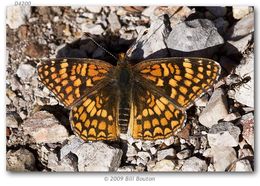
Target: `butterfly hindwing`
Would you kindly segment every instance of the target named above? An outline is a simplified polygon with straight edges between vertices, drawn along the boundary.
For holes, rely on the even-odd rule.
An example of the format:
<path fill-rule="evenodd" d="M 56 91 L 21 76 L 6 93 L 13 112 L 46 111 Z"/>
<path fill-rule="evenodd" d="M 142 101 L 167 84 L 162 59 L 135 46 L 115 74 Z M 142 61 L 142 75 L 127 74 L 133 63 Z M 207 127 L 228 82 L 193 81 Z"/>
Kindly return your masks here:
<path fill-rule="evenodd" d="M 39 77 L 42 83 L 47 86 L 47 88 L 53 92 L 56 96 L 64 105 L 68 107 L 72 105 L 79 100 L 85 95 L 90 92 L 91 89 L 95 86 L 101 81 L 104 80 L 113 66 L 103 61 L 94 59 L 51 59 L 49 60 L 41 61 L 37 67 Z"/>

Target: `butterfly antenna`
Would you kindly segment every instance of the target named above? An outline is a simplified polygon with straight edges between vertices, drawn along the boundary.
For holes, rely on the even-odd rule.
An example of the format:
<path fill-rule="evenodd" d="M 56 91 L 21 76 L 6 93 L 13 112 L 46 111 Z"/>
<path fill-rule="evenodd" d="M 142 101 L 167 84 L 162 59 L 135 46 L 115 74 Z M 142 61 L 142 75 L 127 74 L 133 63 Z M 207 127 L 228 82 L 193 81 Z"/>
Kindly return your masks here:
<path fill-rule="evenodd" d="M 110 52 L 98 43 L 96 43 L 98 42 L 94 40 L 90 35 L 86 33 L 87 34 L 85 34 L 87 38 L 91 40 L 93 42 L 104 51 L 110 55 L 117 61 L 118 61 L 118 58 L 116 57 Z"/>

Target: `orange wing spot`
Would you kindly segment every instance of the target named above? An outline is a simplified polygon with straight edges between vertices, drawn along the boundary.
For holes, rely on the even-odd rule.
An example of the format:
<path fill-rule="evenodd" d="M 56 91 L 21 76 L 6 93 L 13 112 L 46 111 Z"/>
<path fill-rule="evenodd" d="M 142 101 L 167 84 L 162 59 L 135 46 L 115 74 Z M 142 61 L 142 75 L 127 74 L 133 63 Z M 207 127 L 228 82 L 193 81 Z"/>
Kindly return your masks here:
<path fill-rule="evenodd" d="M 52 72 L 53 72 L 57 69 L 55 67 L 51 67 L 50 70 Z"/>
<path fill-rule="evenodd" d="M 74 81 L 76 78 L 75 74 L 74 76 L 70 76 L 70 80 Z"/>
<path fill-rule="evenodd" d="M 152 69 L 156 69 L 160 68 L 160 65 L 156 64 L 151 67 Z"/>
<path fill-rule="evenodd" d="M 89 69 L 88 72 L 88 76 L 92 76 L 90 77 L 95 76 L 99 73 L 98 72 L 97 70 Z"/>
<path fill-rule="evenodd" d="M 191 80 L 192 78 L 193 80 L 193 76 L 191 74 L 187 73 L 185 73 L 184 77 Z"/>
<path fill-rule="evenodd" d="M 183 61 L 183 66 L 186 68 L 192 68 L 192 64 L 188 61 L 186 59 L 184 63 Z"/>
<path fill-rule="evenodd" d="M 158 99 L 164 104 L 167 105 L 168 104 L 168 100 L 164 97 L 162 97 Z"/>
<path fill-rule="evenodd" d="M 212 66 L 208 64 L 207 67 L 209 69 L 211 69 Z"/>
<path fill-rule="evenodd" d="M 44 75 L 47 76 L 48 76 L 49 72 L 50 71 L 44 71 Z"/>
<path fill-rule="evenodd" d="M 212 80 L 211 79 L 207 79 L 208 84 L 211 84 Z"/>
<path fill-rule="evenodd" d="M 103 110 L 100 109 L 98 110 L 96 115 L 99 116 L 101 115 L 101 111 Z"/>
<path fill-rule="evenodd" d="M 96 69 L 97 67 L 95 65 L 91 64 L 87 67 L 90 69 Z"/>
<path fill-rule="evenodd" d="M 55 74 L 54 72 L 51 76 L 52 79 L 55 79 L 57 76 L 56 72 Z"/>
<path fill-rule="evenodd" d="M 146 109 L 144 109 L 142 113 L 143 116 L 146 117 L 148 116 L 148 110 Z"/>
<path fill-rule="evenodd" d="M 156 114 L 159 115 L 161 114 L 161 111 L 157 105 L 155 105 L 153 109 Z"/>
<path fill-rule="evenodd" d="M 171 128 L 173 129 L 180 124 L 179 123 L 178 121 L 177 121 L 171 121 Z"/>
<path fill-rule="evenodd" d="M 183 86 L 182 85 L 179 89 L 181 93 L 185 95 L 188 91 L 189 90 L 185 87 Z"/>
<path fill-rule="evenodd" d="M 165 118 L 161 118 L 160 122 L 162 126 L 166 126 L 168 123 L 167 119 Z"/>
<path fill-rule="evenodd" d="M 155 76 L 161 77 L 162 75 L 161 69 L 157 68 L 159 69 L 153 70 L 152 69 L 151 73 L 154 77 Z"/>
<path fill-rule="evenodd" d="M 148 109 L 149 114 L 150 116 L 154 115 L 154 113 L 152 109 Z"/>
<path fill-rule="evenodd" d="M 63 100 L 65 96 L 63 93 L 60 93 L 59 95 Z"/>
<path fill-rule="evenodd" d="M 80 86 L 81 85 L 81 81 L 82 80 L 78 79 L 74 81 L 73 85 L 76 86 Z"/>
<path fill-rule="evenodd" d="M 199 79 L 203 79 L 204 78 L 203 74 L 199 73 L 198 72 L 197 76 Z"/>
<path fill-rule="evenodd" d="M 91 120 L 87 119 L 84 125 L 87 129 L 88 128 L 90 127 L 90 121 Z"/>
<path fill-rule="evenodd" d="M 83 65 L 79 64 L 78 64 L 76 68 L 76 70 L 77 74 L 81 74 L 81 66 Z"/>
<path fill-rule="evenodd" d="M 179 110 L 175 110 L 174 113 L 175 117 L 178 118 L 178 116 L 180 113 L 180 111 Z"/>
<path fill-rule="evenodd" d="M 192 79 L 194 81 L 192 82 L 199 83 L 201 80 L 195 77 Z"/>
<path fill-rule="evenodd" d="M 105 77 L 103 76 L 95 76 L 91 79 L 94 81 L 97 81 L 103 79 Z"/>
<path fill-rule="evenodd" d="M 145 131 L 144 134 L 145 137 L 150 137 L 151 138 L 152 137 L 152 133 L 149 131 Z"/>
<path fill-rule="evenodd" d="M 87 112 L 90 113 L 90 112 L 93 108 L 95 104 L 95 100 L 94 102 L 93 100 L 87 108 Z"/>
<path fill-rule="evenodd" d="M 83 112 L 84 108 L 83 106 L 80 106 L 78 110 L 78 113 L 81 114 Z"/>
<path fill-rule="evenodd" d="M 173 114 L 169 111 L 168 110 L 165 112 L 165 116 L 167 120 L 170 120 L 173 116 Z"/>
<path fill-rule="evenodd" d="M 186 68 L 185 71 L 190 74 L 194 74 L 194 71 L 192 69 Z"/>
<path fill-rule="evenodd" d="M 106 140 L 106 136 L 105 132 L 101 131 L 100 131 L 97 136 L 100 140 Z"/>
<path fill-rule="evenodd" d="M 162 79 L 158 78 L 158 80 L 156 86 L 164 86 L 164 81 Z"/>
<path fill-rule="evenodd" d="M 96 119 L 92 120 L 91 125 L 92 126 L 96 128 L 98 123 L 98 121 L 99 120 Z"/>
<path fill-rule="evenodd" d="M 151 128 L 151 124 L 149 120 L 145 120 L 144 123 L 144 129 L 150 129 Z"/>
<path fill-rule="evenodd" d="M 167 135 L 172 133 L 172 130 L 168 128 L 165 128 L 164 131 L 164 135 Z"/>
<path fill-rule="evenodd" d="M 55 84 L 51 83 L 50 82 L 49 87 L 53 88 L 55 86 L 53 85 Z"/>
<path fill-rule="evenodd" d="M 91 79 L 87 79 L 86 84 L 87 87 L 89 87 L 93 86 Z"/>
<path fill-rule="evenodd" d="M 169 104 L 168 106 L 171 112 L 173 112 L 175 108 L 174 107 L 172 104 Z"/>
<path fill-rule="evenodd" d="M 60 83 L 64 86 L 66 86 L 68 84 L 68 80 L 64 80 Z"/>
<path fill-rule="evenodd" d="M 176 80 L 172 79 L 171 80 L 170 78 L 169 83 L 172 87 L 177 87 L 178 85 Z"/>
<path fill-rule="evenodd" d="M 200 66 L 199 68 L 198 66 L 198 71 L 202 73 L 204 69 L 202 69 L 204 68 Z"/>
<path fill-rule="evenodd" d="M 206 73 L 208 76 L 211 76 L 211 71 L 207 70 Z"/>
<path fill-rule="evenodd" d="M 178 98 L 178 103 L 180 103 L 180 105 L 184 105 L 185 103 L 185 97 L 183 95 L 179 95 Z"/>
<path fill-rule="evenodd" d="M 44 67 L 45 69 L 49 69 L 47 68 L 50 66 L 46 65 Z"/>
<path fill-rule="evenodd" d="M 85 129 L 81 134 L 82 136 L 80 137 L 86 137 L 87 135 L 87 131 Z"/>
<path fill-rule="evenodd" d="M 172 88 L 171 90 L 171 94 L 170 97 L 174 99 L 176 97 L 177 93 L 176 89 Z"/>
<path fill-rule="evenodd" d="M 86 120 L 87 116 L 88 115 L 84 112 L 83 112 L 80 117 L 80 120 L 83 122 Z"/>
<path fill-rule="evenodd" d="M 60 76 L 62 79 L 65 79 L 69 76 L 67 75 L 69 74 L 65 73 Z"/>
<path fill-rule="evenodd" d="M 167 64 L 163 63 L 161 65 L 163 69 L 163 74 L 164 76 L 168 76 L 169 74 L 169 70 L 166 65 Z"/>
<path fill-rule="evenodd" d="M 93 108 L 90 113 L 90 117 L 92 117 L 96 114 L 97 110 L 96 107 L 93 107 Z"/>
<path fill-rule="evenodd" d="M 38 71 L 41 73 L 43 71 L 43 67 L 42 66 L 38 68 Z"/>
<path fill-rule="evenodd" d="M 192 82 L 189 80 L 184 80 L 184 84 L 189 87 L 191 86 Z"/>
<path fill-rule="evenodd" d="M 161 101 L 157 100 L 156 99 L 156 103 L 160 110 L 163 111 L 165 110 L 165 106 Z"/>
<path fill-rule="evenodd" d="M 61 79 L 59 78 L 57 78 L 53 80 L 57 83 L 60 83 L 61 81 Z"/>
<path fill-rule="evenodd" d="M 81 133 L 82 129 L 82 126 L 80 122 L 79 122 L 75 124 L 75 126 Z"/>
<path fill-rule="evenodd" d="M 153 107 L 155 104 L 154 98 L 152 98 L 151 103 L 150 101 L 149 107 Z"/>
<path fill-rule="evenodd" d="M 66 70 L 68 69 L 64 68 L 60 70 L 59 73 L 60 75 L 66 73 Z"/>
<path fill-rule="evenodd" d="M 159 120 L 156 118 L 155 117 L 152 121 L 152 123 L 153 127 L 160 125 L 159 124 Z"/>
<path fill-rule="evenodd" d="M 218 72 L 219 68 L 216 66 L 214 66 L 214 70 L 212 71 L 217 72 Z"/>
<path fill-rule="evenodd" d="M 55 88 L 57 92 L 60 92 L 61 88 L 61 86 L 56 86 Z"/>
<path fill-rule="evenodd" d="M 174 76 L 174 79 L 178 81 L 181 81 L 183 79 L 182 76 Z"/>
<path fill-rule="evenodd" d="M 80 93 L 79 88 L 76 88 L 75 93 L 76 97 L 79 98 L 80 97 Z"/>
<path fill-rule="evenodd" d="M 160 127 L 156 127 L 154 130 L 153 134 L 155 137 L 158 133 L 159 134 L 163 135 L 163 132 L 161 128 Z"/>
<path fill-rule="evenodd" d="M 104 69 L 100 69 L 97 71 L 104 74 L 108 72 L 108 71 Z"/>
<path fill-rule="evenodd" d="M 103 121 L 101 121 L 98 126 L 99 130 L 105 130 L 106 128 L 106 123 Z"/>
<path fill-rule="evenodd" d="M 65 91 L 68 95 L 72 90 L 72 86 L 67 86 L 69 87 L 66 87 Z"/>
<path fill-rule="evenodd" d="M 68 97 L 68 101 L 70 105 L 74 100 L 74 98 L 72 94 L 71 93 Z"/>
<path fill-rule="evenodd" d="M 86 107 L 90 104 L 91 100 L 92 99 L 86 99 L 88 100 L 84 101 L 83 105 Z"/>
<path fill-rule="evenodd" d="M 148 73 L 152 70 L 149 69 L 145 69 L 140 72 L 142 73 Z"/>
<path fill-rule="evenodd" d="M 73 77 L 76 73 L 75 69 L 72 69 L 70 75 L 73 75 Z"/>
<path fill-rule="evenodd" d="M 169 63 L 168 66 L 169 69 L 171 74 L 175 73 L 174 72 L 174 69 L 171 63 Z"/>
<path fill-rule="evenodd" d="M 64 62 L 60 64 L 61 69 L 62 68 L 64 68 L 68 67 L 68 63 L 66 62 Z"/>
<path fill-rule="evenodd" d="M 102 110 L 101 116 L 104 118 L 108 117 L 107 116 L 107 111 L 106 110 Z"/>
<path fill-rule="evenodd" d="M 189 95 L 190 100 L 191 99 L 193 98 L 195 94 L 191 93 Z"/>
<path fill-rule="evenodd" d="M 110 114 L 108 117 L 109 122 L 110 121 L 114 120 L 113 119 L 113 118 Z"/>
<path fill-rule="evenodd" d="M 142 76 L 144 77 L 155 82 L 157 78 L 154 76 L 148 75 L 144 75 L 146 76 Z"/>
<path fill-rule="evenodd" d="M 88 135 L 92 136 L 96 136 L 96 132 L 94 128 L 90 128 L 88 132 Z"/>

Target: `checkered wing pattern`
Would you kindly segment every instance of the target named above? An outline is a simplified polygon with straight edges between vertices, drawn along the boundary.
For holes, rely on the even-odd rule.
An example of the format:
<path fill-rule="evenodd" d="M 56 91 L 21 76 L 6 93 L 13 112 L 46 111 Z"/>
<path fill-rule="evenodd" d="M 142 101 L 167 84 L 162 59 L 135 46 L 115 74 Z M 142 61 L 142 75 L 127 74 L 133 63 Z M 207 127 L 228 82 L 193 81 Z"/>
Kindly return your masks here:
<path fill-rule="evenodd" d="M 166 58 L 164 59 L 146 60 L 133 67 L 135 80 L 133 89 L 132 118 L 132 123 L 131 130 L 133 137 L 146 140 L 166 138 L 173 134 L 185 121 L 186 115 L 185 110 L 191 106 L 197 98 L 198 98 L 204 93 L 211 89 L 218 78 L 220 73 L 220 66 L 213 60 L 201 58 Z"/>
<path fill-rule="evenodd" d="M 72 106 L 74 104 L 78 101 L 82 99 L 85 95 L 92 91 L 93 88 L 99 83 L 106 78 L 107 75 L 113 66 L 103 61 L 91 59 L 49 59 L 51 60 L 42 61 L 38 64 L 37 68 L 39 77 L 42 83 L 50 90 L 54 93 L 61 103 L 68 107 Z"/>

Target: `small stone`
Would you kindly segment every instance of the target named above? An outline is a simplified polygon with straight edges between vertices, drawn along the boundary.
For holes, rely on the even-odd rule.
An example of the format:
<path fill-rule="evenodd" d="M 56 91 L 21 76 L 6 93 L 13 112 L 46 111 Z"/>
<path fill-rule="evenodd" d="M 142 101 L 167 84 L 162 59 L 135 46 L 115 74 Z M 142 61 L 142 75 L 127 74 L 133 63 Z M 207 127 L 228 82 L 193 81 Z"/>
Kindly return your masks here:
<path fill-rule="evenodd" d="M 94 25 L 91 24 L 91 25 L 88 23 L 83 23 L 82 25 L 81 23 L 81 28 L 82 32 L 91 33 L 89 34 L 96 35 L 100 35 L 105 32 L 104 31 L 104 30 L 100 24 Z"/>
<path fill-rule="evenodd" d="M 161 160 L 166 158 L 170 158 L 170 159 L 175 157 L 176 156 L 176 152 L 175 149 L 171 148 L 168 149 L 160 150 L 157 152 L 157 161 L 161 161 Z"/>
<path fill-rule="evenodd" d="M 232 121 L 236 120 L 242 116 L 238 113 L 240 112 L 234 112 L 236 113 L 231 113 L 226 116 L 223 120 L 224 121 Z"/>
<path fill-rule="evenodd" d="M 48 52 L 48 48 L 47 50 L 46 46 L 38 44 L 39 43 L 29 43 L 25 50 L 25 54 L 30 57 L 33 58 L 37 58 L 46 57 L 46 56 Z"/>
<path fill-rule="evenodd" d="M 17 116 L 18 118 L 17 114 L 13 113 L 7 113 L 6 116 L 6 126 L 12 128 L 18 128 L 19 124 L 18 126 L 19 122 L 18 124 L 18 120 Z"/>
<path fill-rule="evenodd" d="M 254 149 L 254 123 L 255 125 L 254 120 L 254 115 L 252 113 L 248 113 L 248 114 L 242 116 L 240 120 L 239 119 L 238 124 L 241 124 L 243 128 L 242 137 L 243 135 L 243 137 L 252 148 Z"/>
<path fill-rule="evenodd" d="M 129 145 L 127 149 L 126 156 L 129 157 L 137 156 L 137 152 L 135 148 L 135 147 Z"/>
<path fill-rule="evenodd" d="M 151 147 L 150 150 L 151 154 L 154 155 L 156 154 L 157 150 L 155 147 Z"/>
<path fill-rule="evenodd" d="M 60 158 L 62 159 L 69 154 L 69 153 L 74 151 L 81 146 L 84 142 L 82 139 L 74 135 L 73 135 L 69 137 L 68 140 L 65 145 L 61 148 L 60 153 Z"/>
<path fill-rule="evenodd" d="M 139 140 L 135 143 L 134 143 L 136 147 L 140 150 L 142 149 L 142 141 L 139 141 Z"/>
<path fill-rule="evenodd" d="M 207 157 L 211 157 L 213 162 L 215 172 L 216 171 L 226 171 L 226 170 L 231 164 L 237 160 L 236 151 L 231 147 L 212 147 L 214 148 L 210 148 L 205 151 L 204 150 L 203 156 Z"/>
<path fill-rule="evenodd" d="M 26 149 L 22 148 L 21 148 L 17 150 L 9 150 L 6 155 L 6 168 L 8 171 L 21 172 L 33 171 L 36 169 L 35 164 L 35 158 L 33 154 L 34 153 L 32 153 Z"/>
<path fill-rule="evenodd" d="M 114 148 L 105 144 L 102 142 L 93 142 L 91 143 L 85 143 L 83 144 L 73 152 L 73 153 L 77 155 L 78 159 L 78 169 L 80 172 L 89 171 L 93 171 L 91 172 L 98 171 L 115 171 L 118 169 L 121 162 L 121 158 L 124 152 L 120 149 Z"/>
<path fill-rule="evenodd" d="M 239 53 L 244 53 L 248 46 L 249 42 L 253 39 L 253 35 L 251 34 L 250 34 L 246 36 L 241 38 L 242 39 L 234 40 L 228 40 L 227 43 L 224 48 L 225 48 L 226 52 L 226 55 L 233 55 Z"/>
<path fill-rule="evenodd" d="M 185 159 L 191 156 L 191 152 L 190 149 L 185 149 L 181 151 L 176 154 L 177 158 L 181 160 L 184 159 Z"/>
<path fill-rule="evenodd" d="M 87 8 L 86 6 L 87 10 L 93 13 L 100 13 L 102 9 L 102 6 L 87 6 Z"/>
<path fill-rule="evenodd" d="M 34 139 L 36 143 L 52 143 L 63 142 L 68 136 L 68 132 L 64 126 L 60 124 L 58 120 L 51 114 L 45 111 L 40 111 L 33 114 L 33 115 L 23 122 L 23 127 L 24 133 L 29 135 Z"/>
<path fill-rule="evenodd" d="M 240 19 L 244 17 L 250 13 L 250 7 L 248 6 L 234 6 L 232 7 L 233 17 L 236 19 Z"/>
<path fill-rule="evenodd" d="M 22 40 L 23 40 L 27 39 L 28 33 L 28 26 L 24 25 L 23 25 L 19 27 L 18 32 L 19 33 L 17 33 L 19 38 Z"/>
<path fill-rule="evenodd" d="M 237 172 L 251 172 L 253 171 L 250 163 L 247 159 L 243 159 L 245 160 L 240 160 L 236 162 L 233 169 L 232 170 L 232 171 Z"/>
<path fill-rule="evenodd" d="M 173 171 L 175 167 L 175 164 L 170 160 L 160 160 L 162 161 L 157 162 L 154 167 L 150 169 L 150 171 L 157 172 L 166 172 Z"/>
<path fill-rule="evenodd" d="M 205 107 L 207 105 L 208 101 L 208 97 L 209 96 L 205 95 L 195 101 L 195 105 L 199 107 Z"/>
<path fill-rule="evenodd" d="M 229 122 L 221 122 L 221 123 L 214 125 L 210 128 L 208 135 L 207 134 L 209 144 L 212 148 L 214 146 L 227 147 L 234 147 L 238 146 L 240 131 L 239 127 L 235 126 L 233 123 Z"/>
<path fill-rule="evenodd" d="M 75 155 L 73 156 L 70 154 L 60 160 L 58 160 L 58 158 L 56 154 L 54 153 L 50 153 L 50 155 L 48 157 L 48 162 L 47 167 L 53 171 L 58 172 L 73 172 L 77 171 L 77 161 Z"/>
<path fill-rule="evenodd" d="M 108 19 L 108 21 L 110 25 L 111 30 L 113 33 L 119 31 L 119 30 L 121 27 L 121 25 L 117 16 L 114 12 L 110 12 L 110 13 L 107 19 Z"/>
<path fill-rule="evenodd" d="M 208 103 L 206 107 L 202 112 L 199 117 L 199 122 L 203 125 L 209 128 L 218 123 L 218 121 L 224 118 L 228 115 L 228 111 L 227 100 L 226 95 L 222 89 L 219 88 L 215 90 Z"/>
<path fill-rule="evenodd" d="M 216 6 L 212 6 L 210 7 L 206 7 L 206 9 L 208 9 L 213 15 L 217 17 L 221 17 L 225 16 L 227 12 L 227 8 L 226 7 Z"/>
<path fill-rule="evenodd" d="M 6 12 L 6 22 L 11 29 L 15 29 L 22 25 L 26 23 L 26 21 L 30 18 L 31 14 L 31 7 L 29 6 L 8 6 Z"/>
<path fill-rule="evenodd" d="M 31 66 L 30 64 L 26 64 L 22 63 L 23 64 L 20 64 L 18 68 L 16 73 L 19 78 L 25 83 L 30 83 L 33 76 L 35 75 L 36 71 L 35 67 Z"/>
<path fill-rule="evenodd" d="M 185 160 L 185 161 L 182 167 L 182 171 L 185 172 L 206 172 L 208 168 L 208 167 L 205 161 L 200 159 L 196 157 L 190 157 L 189 159 Z"/>
<path fill-rule="evenodd" d="M 141 164 L 146 165 L 147 163 L 151 158 L 151 155 L 147 152 L 141 151 L 137 153 L 138 158 L 137 161 L 137 165 L 141 163 Z"/>

